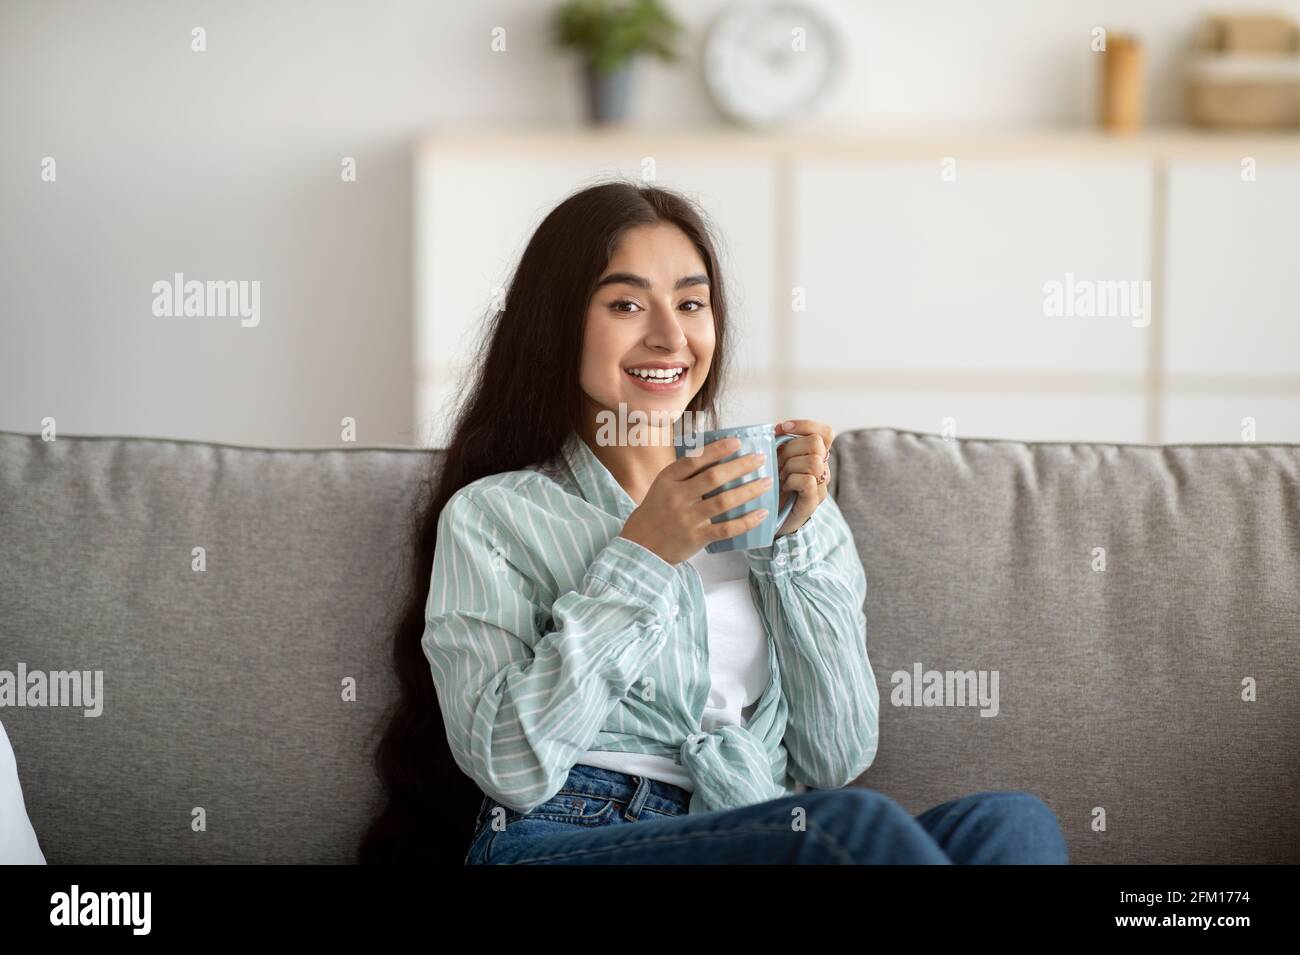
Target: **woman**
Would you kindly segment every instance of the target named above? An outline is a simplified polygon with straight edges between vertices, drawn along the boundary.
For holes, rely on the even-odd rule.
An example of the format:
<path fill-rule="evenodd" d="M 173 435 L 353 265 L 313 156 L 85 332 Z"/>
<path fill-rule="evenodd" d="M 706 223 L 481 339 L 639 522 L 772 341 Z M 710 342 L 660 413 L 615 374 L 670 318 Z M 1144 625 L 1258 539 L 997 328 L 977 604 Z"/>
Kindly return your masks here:
<path fill-rule="evenodd" d="M 982 793 L 936 807 L 914 819 L 887 796 L 847 785 L 871 765 L 877 746 L 878 691 L 865 649 L 865 576 L 848 527 L 827 491 L 832 431 L 814 420 L 785 421 L 778 462 L 764 462 L 720 440 L 678 460 L 670 424 L 688 412 L 716 417 L 729 343 L 724 281 L 706 226 L 690 202 L 665 189 L 614 182 L 579 191 L 546 216 L 524 251 L 503 309 L 494 316 L 474 380 L 419 519 L 412 591 L 393 646 L 401 697 L 376 756 L 388 803 L 364 839 L 361 860 L 547 863 L 780 862 L 1065 862 L 1067 853 L 1054 816 L 1042 802 L 1023 792 Z M 763 518 L 760 510 L 717 524 L 710 518 L 752 501 L 769 487 L 762 474 L 778 473 L 781 492 L 797 498 L 771 546 L 710 555 L 704 545 L 747 531 Z M 640 416 L 660 425 L 646 442 L 619 441 L 628 431 L 603 425 Z M 719 484 L 759 471 L 737 488 L 705 498 Z"/>

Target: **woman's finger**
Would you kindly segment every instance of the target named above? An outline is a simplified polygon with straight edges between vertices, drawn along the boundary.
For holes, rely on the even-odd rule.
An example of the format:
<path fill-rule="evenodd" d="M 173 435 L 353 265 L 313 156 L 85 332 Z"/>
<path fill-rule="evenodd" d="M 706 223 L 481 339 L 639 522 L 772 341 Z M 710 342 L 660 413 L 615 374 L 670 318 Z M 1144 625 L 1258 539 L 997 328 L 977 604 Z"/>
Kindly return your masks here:
<path fill-rule="evenodd" d="M 796 456 L 787 459 L 782 465 L 780 471 L 780 476 L 783 481 L 789 475 L 795 473 L 806 473 L 818 478 L 827 469 L 827 465 L 822 455 L 814 453 Z"/>
<path fill-rule="evenodd" d="M 833 430 L 827 424 L 809 419 L 791 419 L 793 420 L 781 422 L 776 428 L 780 433 L 809 435 L 816 434 L 822 438 L 827 447 L 831 446 L 834 436 Z"/>

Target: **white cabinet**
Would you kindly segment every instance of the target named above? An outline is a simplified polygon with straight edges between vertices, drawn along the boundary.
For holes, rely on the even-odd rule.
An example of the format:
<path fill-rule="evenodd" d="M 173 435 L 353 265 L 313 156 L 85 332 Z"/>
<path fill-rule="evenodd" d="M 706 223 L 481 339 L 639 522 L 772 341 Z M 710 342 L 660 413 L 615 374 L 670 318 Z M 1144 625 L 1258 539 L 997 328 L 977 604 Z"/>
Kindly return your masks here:
<path fill-rule="evenodd" d="M 1249 394 L 1227 392 L 1201 395 L 1171 395 L 1165 405 L 1163 433 L 1167 442 L 1236 443 L 1249 439 L 1259 443 L 1300 443 L 1300 394 Z"/>
<path fill-rule="evenodd" d="M 1019 440 L 1135 443 L 1144 441 L 1144 407 L 1140 394 L 998 392 L 959 390 L 937 383 L 933 389 L 915 388 L 906 391 L 800 388 L 798 406 L 817 409 L 817 416 L 838 432 L 861 427 L 883 427 L 964 437 L 1014 438 Z"/>
<path fill-rule="evenodd" d="M 955 180 L 943 180 L 937 160 L 906 163 L 811 161 L 798 163 L 795 176 L 794 280 L 807 290 L 808 311 L 794 315 L 798 368 L 808 371 L 915 371 L 1140 374 L 1145 364 L 1147 334 L 1127 320 L 1045 315 L 1044 284 L 1057 280 L 1150 280 L 1151 170 L 1141 162 L 1083 164 L 1029 159 L 957 161 Z"/>
<path fill-rule="evenodd" d="M 1241 418 L 1254 417 L 1259 441 L 1300 441 L 1300 137 L 1242 138 L 1179 133 L 1124 137 L 1049 133 L 996 140 L 904 141 L 717 133 L 677 134 L 635 130 L 623 133 L 449 135 L 427 141 L 416 158 L 417 414 L 430 444 L 438 445 L 468 357 L 493 300 L 541 218 L 571 191 L 613 176 L 672 187 L 697 200 L 715 226 L 728 288 L 738 375 L 724 399 L 724 421 L 737 424 L 795 416 L 821 418 L 838 431 L 870 426 L 1031 440 L 1136 442 L 1241 440 Z M 1254 161 L 1255 181 L 1241 178 L 1243 157 Z"/>
<path fill-rule="evenodd" d="M 798 376 L 795 404 L 858 427 L 876 425 L 939 432 L 945 419 L 958 435 L 1051 439 L 1133 441 L 1143 437 L 1140 407 L 1150 334 L 1139 314 L 1080 315 L 1075 308 L 1055 308 L 1046 289 L 1077 290 L 1085 283 L 1120 282 L 1150 292 L 1152 173 L 1148 164 L 1135 160 L 1084 163 L 1023 157 L 1004 161 L 954 158 L 910 162 L 802 161 L 795 167 L 794 281 L 806 297 L 806 312 L 792 312 Z M 838 400 L 817 386 L 819 377 L 858 378 L 859 388 L 841 388 Z"/>
<path fill-rule="evenodd" d="M 1257 161 L 1255 181 L 1243 181 L 1240 163 L 1229 158 L 1214 162 L 1178 162 L 1169 170 L 1169 201 L 1166 369 L 1170 375 L 1255 377 L 1294 376 L 1300 373 L 1300 162 Z"/>

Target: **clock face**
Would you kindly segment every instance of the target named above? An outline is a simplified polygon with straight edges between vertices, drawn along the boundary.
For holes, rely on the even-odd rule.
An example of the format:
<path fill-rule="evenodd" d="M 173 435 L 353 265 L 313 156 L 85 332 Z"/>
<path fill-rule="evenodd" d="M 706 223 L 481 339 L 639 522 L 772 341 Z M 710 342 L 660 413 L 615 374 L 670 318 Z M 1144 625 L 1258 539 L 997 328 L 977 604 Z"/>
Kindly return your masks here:
<path fill-rule="evenodd" d="M 842 57 L 835 31 L 816 9 L 797 0 L 742 0 L 723 10 L 710 29 L 704 53 L 705 81 L 716 104 L 730 118 L 745 125 L 764 126 L 808 115 L 838 72 Z"/>

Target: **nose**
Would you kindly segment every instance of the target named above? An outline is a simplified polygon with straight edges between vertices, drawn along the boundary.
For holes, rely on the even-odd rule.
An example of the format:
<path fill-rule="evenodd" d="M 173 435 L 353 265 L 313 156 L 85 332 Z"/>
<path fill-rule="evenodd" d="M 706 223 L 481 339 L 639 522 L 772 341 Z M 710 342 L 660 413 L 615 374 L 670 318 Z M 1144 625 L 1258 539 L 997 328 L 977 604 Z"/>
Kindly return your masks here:
<path fill-rule="evenodd" d="M 673 309 L 656 304 L 651 310 L 650 325 L 645 340 L 648 347 L 659 349 L 672 353 L 679 352 L 686 346 L 687 340 L 680 323 Z"/>

